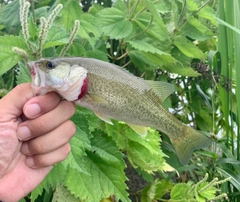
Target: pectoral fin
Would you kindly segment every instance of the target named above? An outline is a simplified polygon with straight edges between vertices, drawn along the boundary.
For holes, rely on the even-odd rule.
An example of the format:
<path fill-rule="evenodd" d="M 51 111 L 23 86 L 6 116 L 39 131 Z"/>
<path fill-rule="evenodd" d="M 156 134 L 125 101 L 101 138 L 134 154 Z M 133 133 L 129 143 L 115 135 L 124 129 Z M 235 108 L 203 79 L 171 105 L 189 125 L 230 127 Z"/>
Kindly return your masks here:
<path fill-rule="evenodd" d="M 110 119 L 99 113 L 94 112 L 96 116 L 107 123 L 111 125 L 114 125 Z"/>
<path fill-rule="evenodd" d="M 158 81 L 145 80 L 146 83 L 152 88 L 155 93 L 162 101 L 162 102 L 170 95 L 175 91 L 174 88 L 175 87 L 171 84 L 166 82 Z"/>
<path fill-rule="evenodd" d="M 97 95 L 92 94 L 88 94 L 85 96 L 89 98 L 88 99 L 92 101 L 92 102 L 99 103 L 106 103 L 107 101 L 103 98 Z"/>
<path fill-rule="evenodd" d="M 147 127 L 136 125 L 132 124 L 128 124 L 135 132 L 144 137 L 147 135 Z"/>

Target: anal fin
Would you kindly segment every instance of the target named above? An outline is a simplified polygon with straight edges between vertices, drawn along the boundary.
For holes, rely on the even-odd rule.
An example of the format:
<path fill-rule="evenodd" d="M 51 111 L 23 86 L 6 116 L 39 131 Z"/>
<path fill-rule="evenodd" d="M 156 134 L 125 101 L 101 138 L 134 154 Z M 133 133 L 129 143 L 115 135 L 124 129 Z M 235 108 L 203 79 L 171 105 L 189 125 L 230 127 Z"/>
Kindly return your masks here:
<path fill-rule="evenodd" d="M 94 112 L 96 116 L 107 123 L 111 125 L 114 125 L 111 120 L 107 117 L 106 117 L 103 115 L 99 113 Z"/>
<path fill-rule="evenodd" d="M 137 133 L 142 136 L 145 137 L 147 134 L 147 127 L 143 126 L 136 125 L 132 124 L 128 124 L 129 126 L 130 127 Z"/>

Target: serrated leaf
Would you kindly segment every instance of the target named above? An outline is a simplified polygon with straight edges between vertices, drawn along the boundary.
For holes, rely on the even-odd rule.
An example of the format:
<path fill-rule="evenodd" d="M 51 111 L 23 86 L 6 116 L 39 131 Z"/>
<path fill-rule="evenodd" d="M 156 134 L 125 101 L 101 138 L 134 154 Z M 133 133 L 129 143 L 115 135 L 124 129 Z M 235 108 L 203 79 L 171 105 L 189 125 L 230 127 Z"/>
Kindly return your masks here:
<path fill-rule="evenodd" d="M 146 65 L 141 65 L 142 69 L 151 70 L 155 70 L 159 67 L 162 68 L 162 66 L 167 66 L 176 63 L 176 60 L 170 55 L 166 55 L 164 54 L 160 55 L 156 53 L 145 52 L 136 50 L 130 50 L 129 53 L 130 57 L 134 59 L 133 61 L 137 66 L 142 62 Z"/>
<path fill-rule="evenodd" d="M 0 75 L 4 74 L 6 72 L 10 69 L 20 61 L 22 57 L 12 51 L 12 48 L 15 47 L 22 48 L 20 49 L 26 50 L 28 49 L 26 44 L 22 37 L 16 36 L 0 36 Z"/>
<path fill-rule="evenodd" d="M 99 20 L 95 16 L 88 14 L 82 14 L 81 16 L 80 23 L 79 36 L 82 38 L 88 39 L 91 44 L 91 41 L 95 41 L 101 36 L 101 32 Z"/>
<path fill-rule="evenodd" d="M 177 48 L 187 56 L 191 58 L 195 58 L 202 59 L 205 57 L 204 53 L 192 43 L 186 39 L 187 38 L 181 36 L 177 36 L 174 40 L 173 43 Z"/>
<path fill-rule="evenodd" d="M 140 51 L 148 52 L 152 53 L 156 53 L 160 55 L 164 54 L 169 55 L 168 53 L 165 53 L 160 50 L 152 45 L 146 42 L 138 40 L 129 40 L 131 41 L 127 41 L 131 46 Z"/>
<path fill-rule="evenodd" d="M 63 8 L 59 14 L 60 18 L 57 21 L 57 23 L 65 28 L 67 32 L 70 32 L 72 29 L 74 25 L 74 21 L 76 20 L 80 20 L 80 17 L 83 12 L 82 13 L 82 8 L 81 8 L 79 3 L 76 1 L 67 1 L 69 2 L 65 3 Z"/>
<path fill-rule="evenodd" d="M 97 18 L 98 17 L 102 27 L 102 30 L 105 34 L 106 35 L 113 39 L 120 39 L 128 37 L 131 33 L 133 28 L 132 24 L 127 18 L 127 14 L 126 14 L 122 11 L 116 8 L 107 8 L 102 10 L 97 14 Z"/>
<path fill-rule="evenodd" d="M 114 142 L 110 138 L 105 135 L 102 135 L 101 131 L 96 131 L 93 138 L 91 139 L 92 147 L 92 151 L 87 151 L 87 157 L 85 157 L 86 167 L 87 170 L 90 174 L 90 176 L 83 173 L 78 172 L 74 169 L 70 169 L 66 179 L 66 185 L 68 190 L 77 197 L 81 199 L 90 202 L 94 202 L 99 201 L 103 198 L 106 198 L 113 194 L 116 198 L 116 200 L 120 199 L 123 201 L 130 201 L 127 196 L 126 188 L 127 188 L 124 182 L 126 179 L 124 172 L 125 165 L 122 158 L 122 154 L 118 150 Z"/>
<path fill-rule="evenodd" d="M 91 51 L 87 51 L 86 54 L 87 57 L 92 58 L 98 59 L 104 61 L 109 62 L 107 55 L 107 54 L 99 50 L 89 50 Z"/>
<path fill-rule="evenodd" d="M 16 76 L 17 84 L 25 83 L 30 82 L 31 82 L 31 78 L 30 73 L 27 66 L 24 63 L 20 62 L 18 64 L 17 74 Z"/>
<path fill-rule="evenodd" d="M 189 14 L 187 17 L 188 22 L 194 27 L 200 31 L 200 32 L 205 33 L 209 35 L 213 33 L 203 24 L 198 20 L 200 19 L 197 19 L 191 15 Z"/>
<path fill-rule="evenodd" d="M 52 202 L 80 202 L 80 200 L 75 198 L 66 188 L 60 185 L 57 185 L 57 186 L 54 192 L 53 197 L 51 201 Z"/>
<path fill-rule="evenodd" d="M 106 124 L 106 130 L 108 135 L 112 136 L 122 150 L 126 150 L 128 157 L 130 161 L 135 167 L 139 167 L 144 170 L 150 173 L 154 171 L 163 170 L 165 166 L 165 160 L 166 159 L 162 158 L 167 156 L 161 151 L 160 146 L 160 136 L 158 132 L 150 128 L 148 130 L 148 134 L 144 138 L 135 132 L 128 126 L 125 124 L 114 121 L 113 120 L 114 126 Z"/>
<path fill-rule="evenodd" d="M 154 2 L 152 2 L 148 0 L 143 0 L 144 4 L 145 7 L 146 5 L 146 7 L 150 12 L 152 15 L 154 20 L 161 29 L 163 33 L 164 31 L 166 38 L 167 36 L 167 40 L 169 40 L 169 35 L 166 27 L 162 20 L 162 19 L 156 8 L 153 3 Z"/>
<path fill-rule="evenodd" d="M 44 189 L 47 191 L 49 191 L 50 187 L 53 188 L 55 188 L 57 184 L 61 184 L 65 178 L 67 173 L 67 172 L 62 164 L 63 163 L 60 163 L 56 164 L 47 176 L 41 183 L 38 187 L 31 192 L 31 196 L 30 197 L 32 202 L 36 201 L 37 197 L 41 195 L 42 195 Z"/>
<path fill-rule="evenodd" d="M 199 192 L 198 193 L 198 195 L 205 198 L 206 201 L 206 199 L 209 200 L 215 197 L 215 193 L 219 190 L 215 187 L 211 186 L 209 188 L 205 189 L 203 189 L 205 190 L 199 193 Z M 205 183 L 201 183 L 197 188 L 198 191 L 201 190 L 203 188 L 208 185 L 209 182 L 203 182 Z"/>
<path fill-rule="evenodd" d="M 182 183 L 178 183 L 180 184 L 176 184 L 172 189 L 170 194 L 171 198 L 171 199 L 175 200 L 184 199 L 193 199 L 194 197 L 193 193 L 192 192 L 188 193 L 188 192 L 191 188 L 192 187 L 188 184 Z"/>
<path fill-rule="evenodd" d="M 57 46 L 65 44 L 68 42 L 70 34 L 69 36 L 68 32 L 67 34 L 66 31 L 55 26 L 54 26 L 49 30 L 48 35 L 46 41 L 43 46 L 43 49 L 47 49 L 48 48 Z"/>
<path fill-rule="evenodd" d="M 14 31 L 10 29 L 15 29 L 20 27 L 19 9 L 19 1 L 12 1 L 14 2 L 9 3 L 5 6 L 4 7 L 1 13 L 1 20 L 2 24 L 6 26 L 6 27 L 9 32 L 10 32 Z"/>

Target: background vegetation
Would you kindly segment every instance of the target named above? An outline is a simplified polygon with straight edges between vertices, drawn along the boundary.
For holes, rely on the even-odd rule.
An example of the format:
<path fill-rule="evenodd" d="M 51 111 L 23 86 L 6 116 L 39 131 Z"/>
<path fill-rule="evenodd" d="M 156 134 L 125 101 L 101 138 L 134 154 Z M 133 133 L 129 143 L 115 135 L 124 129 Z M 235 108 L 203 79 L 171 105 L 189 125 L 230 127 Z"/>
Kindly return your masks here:
<path fill-rule="evenodd" d="M 114 122 L 114 126 L 107 125 L 94 116 L 91 111 L 78 107 L 75 115 L 72 119 L 77 124 L 77 133 L 71 141 L 72 150 L 67 160 L 61 163 L 57 164 L 41 185 L 21 201 L 119 201 L 182 201 L 217 201 L 221 200 L 240 201 L 240 162 L 239 143 L 240 139 L 239 130 L 240 121 L 238 117 L 240 102 L 239 76 L 240 50 L 240 1 L 208 0 L 115 0 L 88 0 L 84 1 L 68 0 L 41 0 L 35 1 L 15 0 L 13 1 L 0 1 L 0 96 L 3 96 L 17 84 L 31 81 L 25 62 L 43 57 L 76 56 L 91 57 L 117 64 L 136 75 L 146 79 L 167 81 L 175 85 L 176 91 L 165 104 L 174 115 L 185 123 L 203 131 L 214 139 L 212 146 L 203 150 L 196 151 L 188 165 L 181 165 L 176 156 L 170 142 L 166 136 L 153 129 L 149 129 L 146 139 L 140 137 L 123 123 Z M 164 172 L 168 170 L 167 164 L 171 165 L 178 172 Z"/>

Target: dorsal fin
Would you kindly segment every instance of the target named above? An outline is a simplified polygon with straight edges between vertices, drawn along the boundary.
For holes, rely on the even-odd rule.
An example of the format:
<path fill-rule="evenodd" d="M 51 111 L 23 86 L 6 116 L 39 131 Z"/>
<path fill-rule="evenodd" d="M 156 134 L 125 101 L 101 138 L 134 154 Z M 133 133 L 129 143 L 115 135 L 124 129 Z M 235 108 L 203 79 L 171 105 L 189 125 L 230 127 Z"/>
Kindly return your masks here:
<path fill-rule="evenodd" d="M 159 81 L 145 80 L 146 83 L 152 88 L 156 95 L 160 97 L 162 101 L 162 102 L 170 95 L 175 91 L 174 87 L 175 86 L 171 84 L 166 82 Z"/>

